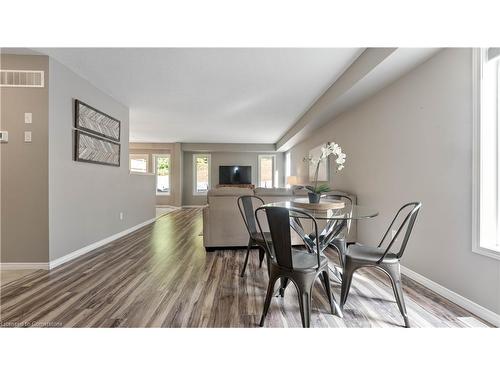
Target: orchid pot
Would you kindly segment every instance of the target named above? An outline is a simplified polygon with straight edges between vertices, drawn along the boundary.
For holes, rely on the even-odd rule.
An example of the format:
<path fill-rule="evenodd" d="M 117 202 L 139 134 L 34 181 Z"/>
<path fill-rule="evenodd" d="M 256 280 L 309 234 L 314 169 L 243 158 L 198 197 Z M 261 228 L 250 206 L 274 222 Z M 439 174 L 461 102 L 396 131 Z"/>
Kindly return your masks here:
<path fill-rule="evenodd" d="M 321 198 L 321 194 L 319 194 L 312 192 L 308 192 L 309 203 L 319 203 Z"/>

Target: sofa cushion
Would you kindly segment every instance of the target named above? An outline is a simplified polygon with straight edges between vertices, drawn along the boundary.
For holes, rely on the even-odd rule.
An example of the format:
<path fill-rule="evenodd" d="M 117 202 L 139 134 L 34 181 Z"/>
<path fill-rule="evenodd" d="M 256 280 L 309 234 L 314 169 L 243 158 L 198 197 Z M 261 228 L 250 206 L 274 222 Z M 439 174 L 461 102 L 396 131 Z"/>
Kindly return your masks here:
<path fill-rule="evenodd" d="M 215 188 L 208 191 L 208 196 L 237 196 L 250 195 L 254 195 L 254 191 L 253 190 L 248 188 L 232 187 L 218 187 L 220 188 Z"/>
<path fill-rule="evenodd" d="M 255 195 L 262 196 L 291 196 L 293 195 L 293 191 L 291 189 L 281 188 L 256 188 L 255 191 Z"/>

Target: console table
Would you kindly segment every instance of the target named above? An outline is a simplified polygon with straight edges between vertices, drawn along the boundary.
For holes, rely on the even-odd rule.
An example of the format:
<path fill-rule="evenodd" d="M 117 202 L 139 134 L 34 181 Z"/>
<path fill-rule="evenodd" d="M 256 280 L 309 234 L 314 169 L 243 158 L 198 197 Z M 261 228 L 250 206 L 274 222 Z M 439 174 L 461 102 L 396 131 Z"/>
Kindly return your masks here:
<path fill-rule="evenodd" d="M 255 185 L 253 184 L 219 184 L 215 187 L 219 188 L 220 187 L 231 187 L 246 188 L 255 189 Z"/>

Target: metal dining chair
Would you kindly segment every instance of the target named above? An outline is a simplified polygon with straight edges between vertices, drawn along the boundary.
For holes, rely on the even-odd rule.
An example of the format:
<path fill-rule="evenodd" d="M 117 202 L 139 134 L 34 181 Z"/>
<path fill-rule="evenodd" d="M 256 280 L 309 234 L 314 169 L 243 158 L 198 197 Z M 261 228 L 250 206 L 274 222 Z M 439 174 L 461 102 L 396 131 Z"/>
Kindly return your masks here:
<path fill-rule="evenodd" d="M 303 217 L 311 220 L 314 226 L 314 231 L 316 235 L 316 243 L 318 247 L 318 228 L 316 220 L 310 215 L 301 210 L 281 207 L 261 207 L 254 211 L 259 229 L 264 236 L 258 215 L 260 211 L 265 211 L 271 235 L 272 247 L 266 240 L 266 253 L 270 269 L 268 286 L 260 326 L 263 327 L 273 294 L 275 282 L 279 279 L 290 280 L 296 287 L 298 293 L 302 324 L 306 328 L 310 327 L 311 303 L 312 288 L 317 277 L 320 276 L 330 304 L 331 313 L 335 314 L 336 310 L 330 284 L 328 261 L 326 257 L 317 252 L 311 253 L 305 250 L 292 249 L 290 229 L 290 212 L 300 213 Z"/>
<path fill-rule="evenodd" d="M 422 204 L 419 202 L 411 202 L 401 207 L 395 216 L 385 234 L 377 247 L 373 247 L 361 245 L 350 245 L 347 250 L 344 261 L 345 261 L 342 276 L 341 296 L 340 307 L 342 310 L 348 296 L 353 275 L 356 270 L 363 267 L 376 267 L 382 270 L 389 276 L 398 307 L 404 319 L 405 327 L 410 327 L 409 321 L 404 301 L 400 268 L 400 260 L 404 252 L 418 214 Z M 387 247 L 382 247 L 397 219 L 403 216 L 403 212 L 408 212 L 404 218 L 401 224 L 390 241 Z M 405 232 L 399 248 L 396 252 L 391 251 L 393 246 L 401 233 Z"/>
<path fill-rule="evenodd" d="M 258 246 L 259 250 L 259 267 L 261 267 L 265 254 L 266 238 L 270 240 L 271 237 L 269 232 L 260 233 L 257 231 L 257 227 L 255 219 L 255 212 L 254 201 L 259 207 L 265 203 L 263 199 L 257 196 L 251 195 L 245 195 L 239 197 L 237 201 L 238 207 L 244 222 L 249 235 L 249 238 L 246 255 L 243 268 L 240 276 L 243 277 L 245 273 L 248 262 L 250 251 L 253 246 Z"/>

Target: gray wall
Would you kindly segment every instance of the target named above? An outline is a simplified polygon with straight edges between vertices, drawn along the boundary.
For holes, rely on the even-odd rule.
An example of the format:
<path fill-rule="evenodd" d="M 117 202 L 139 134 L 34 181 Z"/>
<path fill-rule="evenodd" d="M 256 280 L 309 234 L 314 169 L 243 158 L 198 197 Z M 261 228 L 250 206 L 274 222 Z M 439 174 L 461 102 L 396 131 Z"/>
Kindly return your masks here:
<path fill-rule="evenodd" d="M 148 155 L 148 173 L 155 173 L 153 160 L 155 154 L 170 154 L 170 195 L 156 195 L 156 205 L 165 205 L 180 206 L 182 203 L 182 195 L 181 176 L 183 168 L 181 160 L 181 143 L 130 143 L 129 148 L 130 154 L 144 154 Z M 151 188 L 155 191 L 154 178 L 153 180 L 153 184 Z"/>
<path fill-rule="evenodd" d="M 219 166 L 224 165 L 247 165 L 252 167 L 252 183 L 257 185 L 258 181 L 258 154 L 272 154 L 276 155 L 276 160 L 279 177 L 279 185 L 283 187 L 284 181 L 284 153 L 264 152 L 260 153 L 254 152 L 208 152 L 211 156 L 211 179 L 212 187 L 215 187 L 219 182 Z M 187 151 L 183 153 L 183 205 L 201 205 L 206 204 L 206 196 L 197 196 L 193 195 L 193 155 L 199 152 L 189 152 Z M 203 153 L 201 150 L 199 153 Z"/>
<path fill-rule="evenodd" d="M 467 298 L 495 312 L 500 314 L 500 261 L 473 253 L 471 247 L 471 230 L 472 142 L 472 70 L 470 49 L 445 49 L 388 87 L 320 129 L 310 138 L 292 149 L 292 174 L 307 175 L 307 167 L 300 161 L 310 148 L 326 141 L 336 140 L 348 154 L 345 171 L 332 177 L 334 188 L 357 193 L 359 204 L 379 208 L 379 218 L 360 222 L 358 226 L 358 241 L 370 244 L 376 244 L 397 208 L 405 202 L 419 200 L 424 204 L 403 260 L 405 266 Z"/>
<path fill-rule="evenodd" d="M 9 142 L 0 144 L 1 196 L 1 221 L 0 262 L 20 262 L 35 263 L 48 261 L 49 236 L 48 230 L 48 84 L 49 62 L 47 56 L 9 55 L 1 54 L 0 65 L 2 69 L 44 70 L 45 74 L 45 88 L 20 88 L 0 87 L 0 129 L 9 131 Z M 24 124 L 24 112 L 31 112 L 33 116 L 33 124 Z M 32 131 L 32 143 L 24 143 L 24 131 Z"/>
<path fill-rule="evenodd" d="M 50 135 L 49 142 L 49 204 L 50 260 L 56 259 L 76 250 L 136 225 L 154 217 L 155 194 L 153 188 L 154 176 L 129 175 L 128 153 L 129 145 L 129 109 L 111 98 L 55 60 L 50 59 L 49 126 Z M 121 167 L 116 167 L 77 162 L 73 161 L 73 99 L 79 99 L 121 121 Z M 119 212 L 124 212 L 124 219 L 120 221 Z"/>

